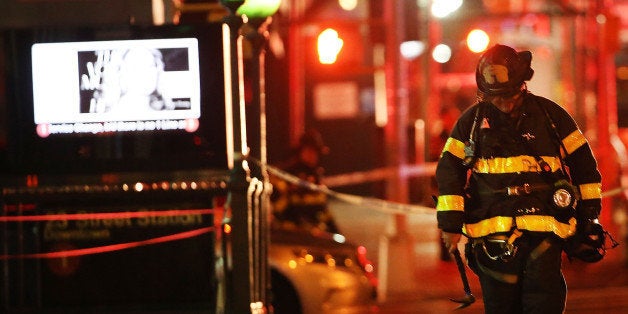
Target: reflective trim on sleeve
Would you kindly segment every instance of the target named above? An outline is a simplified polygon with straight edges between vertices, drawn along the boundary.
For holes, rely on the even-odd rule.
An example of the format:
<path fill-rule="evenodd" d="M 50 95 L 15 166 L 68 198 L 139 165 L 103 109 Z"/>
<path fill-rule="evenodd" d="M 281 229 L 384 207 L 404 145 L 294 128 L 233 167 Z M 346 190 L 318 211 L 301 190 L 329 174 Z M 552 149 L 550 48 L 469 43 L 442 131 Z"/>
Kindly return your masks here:
<path fill-rule="evenodd" d="M 526 216 L 520 216 L 516 217 L 516 224 L 519 229 L 540 232 L 552 232 L 562 238 L 567 238 L 574 235 L 576 230 L 576 219 L 572 217 L 569 221 L 569 223 L 561 223 L 551 216 L 528 215 Z"/>
<path fill-rule="evenodd" d="M 568 153 L 569 154 L 570 154 L 579 148 L 587 143 L 587 141 L 583 134 L 579 131 L 581 130 L 576 130 L 562 140 L 563 143 Z"/>
<path fill-rule="evenodd" d="M 450 137 L 449 137 L 446 142 L 444 146 L 441 155 L 442 156 L 444 152 L 449 152 L 455 156 L 460 159 L 463 159 L 465 156 L 464 150 L 465 144 L 462 142 L 454 138 Z"/>
<path fill-rule="evenodd" d="M 596 199 L 600 199 L 602 194 L 601 189 L 601 183 L 586 183 L 588 184 L 583 184 L 579 185 L 579 188 L 582 200 Z"/>
<path fill-rule="evenodd" d="M 464 197 L 459 195 L 443 195 L 438 197 L 437 208 L 436 206 L 437 211 L 464 211 Z"/>
<path fill-rule="evenodd" d="M 503 157 L 487 159 L 478 159 L 475 164 L 473 171 L 477 173 L 496 174 L 527 172 L 542 172 L 541 168 L 535 158 L 536 157 L 525 155 L 510 157 Z M 540 157 L 548 163 L 552 170 L 552 172 L 558 171 L 561 166 L 559 157 L 545 156 Z"/>

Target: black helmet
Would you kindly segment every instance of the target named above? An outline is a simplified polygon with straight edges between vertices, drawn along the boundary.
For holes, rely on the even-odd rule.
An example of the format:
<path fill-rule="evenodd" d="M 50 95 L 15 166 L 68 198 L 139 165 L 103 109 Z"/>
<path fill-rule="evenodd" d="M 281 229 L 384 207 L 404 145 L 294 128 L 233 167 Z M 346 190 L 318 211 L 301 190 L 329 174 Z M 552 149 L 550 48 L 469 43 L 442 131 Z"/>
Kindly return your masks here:
<path fill-rule="evenodd" d="M 576 258 L 587 263 L 594 263 L 600 261 L 605 256 L 607 248 L 606 245 L 607 236 L 611 243 L 611 248 L 615 248 L 618 244 L 607 231 L 603 229 L 602 225 L 596 222 L 586 221 L 587 222 L 578 223 L 576 234 L 565 243 L 564 250 L 569 258 L 570 259 Z"/>
<path fill-rule="evenodd" d="M 479 90 L 486 95 L 500 95 L 516 93 L 524 82 L 531 79 L 534 72 L 530 66 L 531 64 L 532 55 L 530 51 L 526 51 L 516 52 L 513 48 L 503 45 L 497 44 L 489 49 L 481 56 L 476 69 L 476 82 Z"/>
<path fill-rule="evenodd" d="M 329 148 L 325 145 L 321 134 L 317 130 L 313 129 L 308 129 L 300 138 L 298 143 L 297 150 L 299 150 L 305 147 L 309 147 L 314 149 L 323 155 L 329 153 Z"/>

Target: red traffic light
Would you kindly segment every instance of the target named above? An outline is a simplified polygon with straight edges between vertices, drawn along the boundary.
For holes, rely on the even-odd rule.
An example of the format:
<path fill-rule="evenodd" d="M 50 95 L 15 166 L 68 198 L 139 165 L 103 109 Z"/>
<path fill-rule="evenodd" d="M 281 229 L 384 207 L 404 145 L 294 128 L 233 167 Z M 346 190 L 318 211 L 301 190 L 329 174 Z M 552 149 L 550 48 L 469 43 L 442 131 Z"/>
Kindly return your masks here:
<path fill-rule="evenodd" d="M 332 64 L 336 62 L 338 55 L 342 49 L 344 42 L 343 38 L 340 38 L 338 33 L 335 29 L 331 28 L 327 28 L 320 33 L 317 38 L 317 47 L 319 62 L 322 64 Z"/>

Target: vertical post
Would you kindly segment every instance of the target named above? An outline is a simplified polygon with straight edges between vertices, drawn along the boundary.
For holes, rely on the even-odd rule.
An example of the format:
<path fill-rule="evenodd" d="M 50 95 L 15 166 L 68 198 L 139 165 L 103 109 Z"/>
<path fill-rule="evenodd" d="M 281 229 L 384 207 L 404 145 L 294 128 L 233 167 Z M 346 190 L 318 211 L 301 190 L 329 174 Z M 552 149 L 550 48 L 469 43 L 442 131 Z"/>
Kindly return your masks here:
<path fill-rule="evenodd" d="M 431 17 L 428 8 L 423 8 L 422 13 L 425 20 L 424 24 L 424 39 L 427 43 L 425 52 L 422 57 L 422 65 L 423 73 L 422 82 L 423 82 L 421 115 L 426 123 L 426 131 L 429 135 L 431 126 L 429 121 L 435 121 L 439 116 L 439 112 L 441 108 L 440 99 L 440 85 L 433 82 L 438 82 L 441 75 L 441 71 L 440 64 L 431 60 L 431 52 L 442 38 L 442 31 L 440 23 Z M 426 136 L 426 147 L 430 146 L 430 137 Z"/>
<path fill-rule="evenodd" d="M 228 55 L 224 56 L 228 59 L 228 64 L 225 64 L 225 74 L 230 77 L 225 84 L 229 84 L 230 89 L 225 91 L 227 93 L 226 97 L 231 108 L 226 108 L 231 114 L 228 121 L 232 126 L 231 132 L 233 136 L 233 149 L 236 153 L 247 154 L 245 129 L 242 124 L 245 118 L 242 104 L 243 100 L 242 94 L 243 89 L 242 78 L 242 37 L 240 33 L 240 29 L 243 24 L 242 18 L 236 14 L 237 9 L 245 2 L 244 0 L 238 1 L 232 1 L 222 0 L 222 3 L 228 8 L 230 13 L 224 19 L 224 24 L 228 26 L 229 34 L 229 48 Z"/>
<path fill-rule="evenodd" d="M 408 142 L 407 138 L 408 118 L 408 103 L 407 70 L 401 63 L 399 49 L 405 27 L 404 14 L 404 2 L 400 0 L 385 0 L 383 10 L 384 22 L 386 26 L 385 43 L 385 68 L 387 100 L 388 121 L 384 128 L 384 137 L 386 149 L 386 165 L 398 167 L 394 177 L 386 182 L 386 195 L 389 200 L 400 202 L 408 202 L 408 186 L 407 177 L 401 172 L 408 160 Z M 387 264 L 379 267 L 388 273 L 384 274 L 388 287 L 380 287 L 380 300 L 384 299 L 388 290 L 413 290 L 415 283 L 413 278 L 414 268 L 413 240 L 407 229 L 407 216 L 403 214 L 394 214 L 394 234 L 386 235 L 386 239 L 380 239 L 388 242 L 386 253 L 388 259 L 380 261 Z"/>
<path fill-rule="evenodd" d="M 258 193 L 255 200 L 257 204 L 253 217 L 254 221 L 252 227 L 253 236 L 252 240 L 254 244 L 253 265 L 255 265 L 253 280 L 254 289 L 253 300 L 264 308 L 269 304 L 270 270 L 267 260 L 268 251 L 270 240 L 270 192 L 271 188 L 267 170 L 266 105 L 266 89 L 265 66 L 266 48 L 269 36 L 268 27 L 272 21 L 271 17 L 265 18 L 249 18 L 245 25 L 249 26 L 245 35 L 251 43 L 254 57 L 251 74 L 255 85 L 252 89 L 257 92 L 254 97 L 259 114 L 259 152 L 251 152 L 260 156 L 259 174 Z"/>
<path fill-rule="evenodd" d="M 400 166 L 405 164 L 405 154 L 406 146 L 402 142 L 405 138 L 405 130 L 403 121 L 405 108 L 401 108 L 407 103 L 402 102 L 401 73 L 399 50 L 399 37 L 398 30 L 404 28 L 399 28 L 399 21 L 402 17 L 398 12 L 398 0 L 385 0 L 384 7 L 384 16 L 386 27 L 385 71 L 386 77 L 388 118 L 388 122 L 384 128 L 386 147 L 386 161 L 387 165 L 391 165 Z M 386 183 L 386 195 L 388 199 L 403 202 L 407 196 L 407 191 L 398 172 L 394 177 Z M 396 217 L 396 220 L 402 221 L 403 217 Z M 403 128 L 403 132 L 399 131 Z"/>
<path fill-rule="evenodd" d="M 304 66 L 304 48 L 302 44 L 302 34 L 301 15 L 303 11 L 303 0 L 292 0 L 289 9 L 289 20 L 291 21 L 289 29 L 289 57 L 289 121 L 290 143 L 293 144 L 297 142 L 299 137 L 304 132 L 305 116 L 305 112 L 304 79 L 305 75 Z M 293 21 L 299 21 L 293 24 Z"/>
<path fill-rule="evenodd" d="M 242 93 L 243 89 L 242 78 L 242 38 L 240 30 L 243 24 L 242 18 L 236 14 L 237 10 L 246 1 L 242 0 L 238 1 L 221 0 L 222 4 L 229 10 L 229 14 L 225 17 L 223 30 L 227 33 L 223 40 L 229 40 L 225 50 L 225 98 L 227 130 L 231 172 L 228 203 L 226 205 L 226 218 L 232 226 L 232 232 L 227 245 L 234 248 L 231 252 L 232 256 L 225 257 L 232 262 L 227 264 L 225 273 L 226 296 L 225 313 L 250 313 L 251 294 L 250 289 L 250 260 L 249 249 L 243 249 L 251 247 L 249 228 L 251 201 L 249 196 L 250 178 L 250 170 L 244 158 L 247 151 L 245 117 Z"/>
<path fill-rule="evenodd" d="M 243 313 L 259 314 L 268 313 L 270 281 L 270 270 L 267 262 L 268 246 L 270 241 L 269 228 L 270 223 L 269 200 L 270 185 L 266 168 L 266 112 L 265 77 L 265 52 L 268 35 L 267 27 L 271 20 L 271 16 L 279 9 L 280 0 L 267 2 L 248 0 L 236 9 L 241 16 L 244 23 L 239 30 L 251 43 L 256 61 L 252 63 L 251 82 L 258 82 L 253 89 L 258 93 L 254 99 L 255 111 L 259 116 L 259 131 L 259 148 L 253 154 L 259 153 L 260 165 L 254 162 L 246 145 L 246 126 L 243 82 L 244 66 L 242 50 L 238 49 L 239 105 L 242 146 L 242 173 L 235 166 L 232 187 L 234 196 L 231 200 L 234 231 L 233 238 L 234 253 L 233 268 L 233 313 Z M 238 42 L 243 40 L 241 35 Z"/>
<path fill-rule="evenodd" d="M 611 137 L 617 134 L 617 99 L 615 79 L 614 50 L 615 48 L 612 42 L 618 40 L 617 36 L 611 28 L 613 28 L 613 16 L 607 8 L 611 6 L 604 1 L 599 6 L 596 18 L 599 30 L 598 35 L 598 56 L 597 54 L 598 70 L 597 91 L 598 95 L 597 118 L 597 132 L 598 136 L 597 151 L 597 156 L 611 156 L 616 153 L 613 149 L 611 142 Z M 618 179 L 619 168 L 617 163 L 614 158 L 598 158 L 599 168 L 603 175 L 602 190 L 608 190 L 614 186 Z M 603 211 L 600 219 L 603 224 L 609 226 L 612 224 L 610 211 L 613 207 L 612 198 L 602 198 L 602 208 L 608 209 Z"/>

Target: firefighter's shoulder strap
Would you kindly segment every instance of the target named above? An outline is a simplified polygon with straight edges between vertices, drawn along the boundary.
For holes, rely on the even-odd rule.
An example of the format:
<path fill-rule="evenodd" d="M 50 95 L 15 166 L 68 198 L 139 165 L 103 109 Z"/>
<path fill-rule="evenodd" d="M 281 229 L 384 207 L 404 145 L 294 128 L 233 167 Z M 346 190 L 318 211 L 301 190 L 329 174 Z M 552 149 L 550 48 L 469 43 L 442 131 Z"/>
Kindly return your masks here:
<path fill-rule="evenodd" d="M 559 150 L 558 155 L 560 162 L 561 170 L 564 176 L 570 176 L 566 168 L 563 156 L 567 156 L 567 150 L 558 131 L 556 124 L 550 115 L 547 109 L 544 105 L 539 102 L 537 97 L 534 97 L 534 103 L 541 109 L 544 114 L 546 118 L 545 120 L 554 136 L 554 140 L 558 143 L 558 148 Z M 536 159 L 541 158 L 537 156 Z"/>
<path fill-rule="evenodd" d="M 472 125 L 470 130 L 468 139 L 465 143 L 464 152 L 465 156 L 463 160 L 463 165 L 469 168 L 473 167 L 474 162 L 477 158 L 476 153 L 476 140 L 478 129 L 478 124 L 480 120 L 484 113 L 483 107 L 487 104 L 483 101 L 478 103 L 476 108 Z"/>

